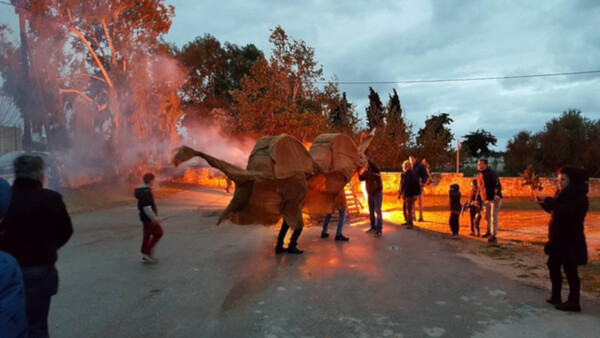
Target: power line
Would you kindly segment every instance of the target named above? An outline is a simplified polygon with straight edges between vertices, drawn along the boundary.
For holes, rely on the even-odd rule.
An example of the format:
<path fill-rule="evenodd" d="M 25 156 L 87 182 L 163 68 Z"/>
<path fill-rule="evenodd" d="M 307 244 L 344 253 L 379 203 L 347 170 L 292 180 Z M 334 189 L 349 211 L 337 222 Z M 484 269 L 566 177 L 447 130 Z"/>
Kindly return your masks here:
<path fill-rule="evenodd" d="M 548 77 L 572 75 L 595 74 L 600 72 L 600 70 L 592 70 L 590 71 L 569 72 L 559 73 L 537 74 L 491 77 L 466 78 L 446 79 L 418 80 L 409 80 L 387 81 L 339 81 L 334 83 L 340 84 L 353 85 L 376 84 L 403 84 L 426 83 L 455 82 L 477 81 L 496 80 L 518 79 L 525 78 Z M 326 84 L 331 82 L 316 81 L 317 84 Z"/>

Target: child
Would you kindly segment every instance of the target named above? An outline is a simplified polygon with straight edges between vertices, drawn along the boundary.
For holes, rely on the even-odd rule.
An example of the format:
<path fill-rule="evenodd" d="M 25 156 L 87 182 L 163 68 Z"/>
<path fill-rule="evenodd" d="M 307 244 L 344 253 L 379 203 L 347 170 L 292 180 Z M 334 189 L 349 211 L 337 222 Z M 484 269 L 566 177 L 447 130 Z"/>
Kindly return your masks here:
<path fill-rule="evenodd" d="M 147 263 L 154 264 L 158 262 L 158 259 L 154 257 L 153 252 L 154 247 L 163 235 L 163 233 L 158 216 L 157 208 L 155 204 L 151 188 L 153 186 L 155 177 L 152 173 L 147 173 L 143 175 L 143 184 L 139 187 L 135 189 L 134 194 L 138 201 L 138 207 L 140 219 L 143 224 L 143 239 L 141 248 L 142 258 L 142 262 Z"/>
<path fill-rule="evenodd" d="M 451 213 L 449 223 L 452 234 L 451 238 L 458 238 L 459 226 L 459 216 L 462 210 L 462 206 L 460 201 L 461 195 L 459 190 L 460 188 L 458 184 L 451 184 L 449 193 L 450 201 L 450 207 Z"/>
<path fill-rule="evenodd" d="M 470 235 L 480 237 L 480 226 L 479 226 L 482 215 L 481 217 L 482 200 L 478 190 L 477 181 L 478 180 L 474 179 L 470 183 L 472 190 L 468 200 L 464 206 L 469 208 L 470 215 L 471 233 Z"/>

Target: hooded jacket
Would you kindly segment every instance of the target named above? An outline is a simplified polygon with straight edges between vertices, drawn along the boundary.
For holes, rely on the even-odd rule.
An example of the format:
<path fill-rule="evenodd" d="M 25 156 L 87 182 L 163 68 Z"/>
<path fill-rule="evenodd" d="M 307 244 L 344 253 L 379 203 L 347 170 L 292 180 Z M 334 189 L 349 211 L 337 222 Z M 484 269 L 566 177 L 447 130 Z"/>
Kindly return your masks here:
<path fill-rule="evenodd" d="M 449 194 L 450 202 L 450 208 L 452 213 L 460 214 L 462 210 L 462 205 L 460 200 L 461 198 L 461 194 L 459 190 L 459 185 L 457 184 L 453 184 L 451 185 L 450 186 Z"/>
<path fill-rule="evenodd" d="M 157 209 L 153 196 L 151 188 L 147 185 L 142 185 L 134 190 L 134 197 L 138 200 L 137 207 L 138 207 L 140 220 L 144 223 L 151 223 L 152 219 L 148 216 L 144 210 L 145 207 L 150 206 L 155 215 L 159 215 Z"/>

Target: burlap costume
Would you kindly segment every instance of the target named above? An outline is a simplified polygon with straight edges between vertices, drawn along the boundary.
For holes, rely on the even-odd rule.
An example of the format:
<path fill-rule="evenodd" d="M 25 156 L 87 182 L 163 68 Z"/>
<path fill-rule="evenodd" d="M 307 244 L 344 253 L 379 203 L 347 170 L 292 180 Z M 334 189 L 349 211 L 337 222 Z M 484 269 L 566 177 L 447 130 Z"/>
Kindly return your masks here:
<path fill-rule="evenodd" d="M 236 224 L 258 224 L 271 225 L 277 223 L 282 216 L 293 230 L 303 227 L 302 208 L 306 213 L 321 215 L 333 212 L 335 198 L 354 174 L 355 169 L 362 166 L 361 155 L 372 139 L 372 134 L 358 148 L 351 138 L 343 134 L 323 134 L 317 137 L 312 145 L 309 153 L 298 139 L 285 134 L 277 136 L 267 136 L 259 139 L 251 152 L 246 170 L 188 147 L 181 147 L 174 158 L 175 166 L 195 156 L 201 156 L 212 166 L 220 170 L 235 182 L 235 190 L 232 200 L 220 216 L 217 225 L 226 219 Z"/>
<path fill-rule="evenodd" d="M 277 223 L 283 216 L 292 229 L 302 228 L 303 224 L 300 204 L 305 197 L 307 188 L 306 177 L 311 175 L 318 169 L 316 164 L 300 141 L 286 134 L 275 136 L 267 136 L 259 139 L 251 152 L 246 170 L 198 151 L 185 147 L 181 147 L 174 160 L 176 165 L 194 156 L 199 156 L 203 158 L 212 166 L 220 170 L 236 183 L 236 188 L 232 200 L 220 216 L 217 225 L 226 220 L 239 225 L 250 224 L 258 224 L 271 225 Z"/>
<path fill-rule="evenodd" d="M 309 151 L 312 156 L 314 161 L 319 165 L 319 172 L 309 178 L 307 196 L 304 202 L 304 211 L 309 214 L 320 215 L 333 213 L 335 205 L 335 198 L 350 180 L 362 163 L 358 147 L 351 138 L 344 134 L 336 133 L 334 134 L 323 134 L 318 136 L 314 141 Z"/>

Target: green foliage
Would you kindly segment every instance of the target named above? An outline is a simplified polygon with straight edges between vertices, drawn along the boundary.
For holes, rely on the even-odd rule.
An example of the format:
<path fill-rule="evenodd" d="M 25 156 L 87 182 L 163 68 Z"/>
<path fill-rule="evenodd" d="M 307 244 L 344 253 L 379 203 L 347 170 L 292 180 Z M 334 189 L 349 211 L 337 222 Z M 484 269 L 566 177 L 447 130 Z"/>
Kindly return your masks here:
<path fill-rule="evenodd" d="M 546 123 L 544 130 L 534 135 L 527 131 L 521 131 L 508 142 L 505 157 L 506 170 L 512 173 L 521 173 L 530 163 L 540 173 L 547 175 L 553 175 L 559 167 L 567 164 L 580 166 L 587 170 L 591 176 L 596 177 L 600 174 L 600 159 L 597 155 L 597 148 L 600 143 L 600 120 L 593 121 L 583 116 L 580 110 L 572 109 L 564 112 L 559 118 L 554 118 Z"/>
<path fill-rule="evenodd" d="M 379 128 L 383 127 L 385 119 L 383 105 L 380 98 L 378 93 L 371 87 L 369 87 L 369 96 L 368 94 L 369 102 L 369 106 L 366 108 L 367 126 L 369 130 L 373 130 L 375 128 Z"/>
<path fill-rule="evenodd" d="M 242 77 L 249 74 L 253 64 L 259 59 L 264 58 L 263 53 L 251 44 L 242 47 L 226 42 L 224 48 L 217 39 L 209 34 L 205 34 L 184 45 L 181 51 L 176 54 L 179 60 L 188 69 L 188 76 L 181 90 L 182 98 L 187 105 L 199 105 L 211 108 L 220 108 L 229 107 L 232 102 L 231 91 L 240 89 Z"/>
<path fill-rule="evenodd" d="M 344 104 L 335 85 L 326 86 L 327 90 L 319 90 L 314 83 L 322 80 L 322 69 L 314 58 L 314 49 L 307 46 L 304 42 L 289 38 L 283 29 L 278 26 L 273 31 L 269 40 L 274 46 L 269 60 L 259 59 L 253 64 L 250 74 L 242 78 L 240 90 L 233 90 L 232 96 L 234 104 L 235 116 L 229 120 L 230 132 L 258 137 L 268 135 L 287 133 L 306 141 L 325 131 L 330 124 L 329 117 L 336 106 Z"/>
<path fill-rule="evenodd" d="M 484 156 L 489 156 L 490 152 L 489 146 L 490 144 L 495 146 L 497 141 L 496 137 L 490 133 L 482 129 L 480 129 L 463 136 L 464 141 L 461 143 L 470 149 L 468 155 L 477 158 Z"/>
<path fill-rule="evenodd" d="M 438 170 L 442 168 L 447 168 L 451 167 L 454 159 L 454 154 L 451 147 L 454 136 L 449 127 L 446 127 L 453 122 L 448 113 L 442 113 L 429 117 L 425 122 L 425 126 L 418 131 L 416 141 L 420 157 L 427 159 L 433 170 Z"/>
<path fill-rule="evenodd" d="M 539 144 L 535 135 L 533 135 L 528 131 L 521 131 L 508 141 L 506 154 L 504 155 L 505 165 L 505 170 L 512 176 L 519 174 L 529 165 L 540 167 L 536 160 L 536 155 L 539 149 Z"/>

